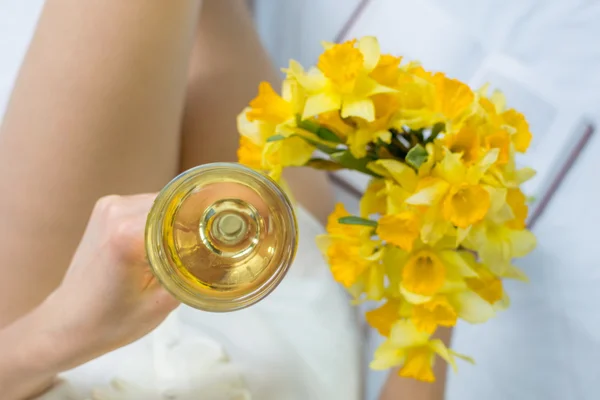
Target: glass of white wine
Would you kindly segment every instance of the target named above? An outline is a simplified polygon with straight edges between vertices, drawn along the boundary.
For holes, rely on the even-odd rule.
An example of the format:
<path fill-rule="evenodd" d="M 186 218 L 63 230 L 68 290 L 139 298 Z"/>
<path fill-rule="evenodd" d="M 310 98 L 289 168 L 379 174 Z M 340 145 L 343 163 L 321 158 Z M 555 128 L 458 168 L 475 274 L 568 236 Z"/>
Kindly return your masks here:
<path fill-rule="evenodd" d="M 146 251 L 153 273 L 163 286 L 182 302 L 188 305 L 205 311 L 222 312 L 238 310 L 256 303 L 272 292 L 285 275 L 294 258 L 297 246 L 297 225 L 293 208 L 288 198 L 274 181 L 256 171 L 235 163 L 215 163 L 200 166 L 184 172 L 170 182 L 159 194 L 148 216 L 146 228 Z"/>

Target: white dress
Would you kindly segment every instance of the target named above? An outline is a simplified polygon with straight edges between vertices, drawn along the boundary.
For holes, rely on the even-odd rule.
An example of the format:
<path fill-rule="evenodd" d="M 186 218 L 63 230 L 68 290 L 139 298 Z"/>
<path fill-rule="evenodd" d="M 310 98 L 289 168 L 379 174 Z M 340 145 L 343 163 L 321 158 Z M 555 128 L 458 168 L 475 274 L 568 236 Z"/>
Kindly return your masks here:
<path fill-rule="evenodd" d="M 164 399 L 175 400 L 352 400 L 361 398 L 360 378 L 361 370 L 359 331 L 355 312 L 341 288 L 332 279 L 330 273 L 314 242 L 315 236 L 323 232 L 323 227 L 301 207 L 297 211 L 300 235 L 297 256 L 284 280 L 272 294 L 256 305 L 244 310 L 225 314 L 209 313 L 182 306 L 151 334 L 124 348 L 115 351 L 66 373 L 62 376 L 63 382 L 39 400 L 160 400 Z"/>

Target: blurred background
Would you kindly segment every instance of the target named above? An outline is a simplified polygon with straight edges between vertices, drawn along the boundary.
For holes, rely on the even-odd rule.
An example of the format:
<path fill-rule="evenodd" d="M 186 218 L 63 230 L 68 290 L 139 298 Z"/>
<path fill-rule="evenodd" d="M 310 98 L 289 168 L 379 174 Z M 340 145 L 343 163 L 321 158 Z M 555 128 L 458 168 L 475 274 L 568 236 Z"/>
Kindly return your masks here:
<path fill-rule="evenodd" d="M 493 320 L 481 326 L 459 325 L 454 333 L 453 348 L 477 359 L 477 368 L 463 363 L 458 374 L 449 374 L 448 399 L 527 399 L 597 399 L 600 376 L 600 265 L 596 232 L 600 224 L 600 156 L 600 144 L 596 132 L 600 119 L 600 0 L 255 0 L 250 2 L 258 31 L 276 67 L 286 67 L 291 57 L 306 66 L 315 64 L 322 49 L 321 40 L 335 42 L 365 35 L 377 35 L 384 51 L 422 62 L 426 68 L 441 71 L 471 84 L 475 89 L 487 82 L 506 93 L 509 106 L 517 108 L 527 116 L 534 134 L 534 140 L 530 152 L 521 162 L 537 169 L 539 173 L 526 189 L 534 199 L 529 222 L 539 241 L 537 250 L 518 264 L 529 274 L 531 284 L 511 283 L 506 284 L 513 306 Z M 0 116 L 4 112 L 12 84 L 32 34 L 43 0 L 0 0 Z M 350 212 L 356 211 L 365 179 L 352 173 L 334 176 L 338 199 L 346 204 Z M 368 399 L 374 399 L 386 374 L 370 372 L 364 384 Z M 365 358 L 369 356 L 380 339 L 366 330 Z"/>

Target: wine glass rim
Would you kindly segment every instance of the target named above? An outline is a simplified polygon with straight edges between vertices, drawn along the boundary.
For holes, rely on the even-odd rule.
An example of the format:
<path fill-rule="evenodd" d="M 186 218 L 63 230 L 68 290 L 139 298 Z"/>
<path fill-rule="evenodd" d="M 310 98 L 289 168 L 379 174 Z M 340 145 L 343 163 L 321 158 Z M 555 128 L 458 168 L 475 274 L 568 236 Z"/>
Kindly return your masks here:
<path fill-rule="evenodd" d="M 180 301 L 192 307 L 206 311 L 223 312 L 238 310 L 248 307 L 262 300 L 274 290 L 285 276 L 295 256 L 298 238 L 296 217 L 291 202 L 287 196 L 271 178 L 241 164 L 220 162 L 201 165 L 183 172 L 170 181 L 159 193 L 148 215 L 145 236 L 147 258 L 154 275 L 164 288 Z M 291 225 L 293 229 L 286 230 L 286 242 L 294 244 L 290 248 L 284 263 L 269 276 L 256 288 L 234 298 L 219 298 L 200 293 L 188 282 L 181 275 L 181 271 L 171 262 L 164 242 L 165 230 L 165 212 L 168 207 L 181 193 L 185 193 L 184 198 L 192 192 L 194 188 L 193 181 L 201 174 L 211 173 L 218 174 L 223 171 L 236 174 L 244 174 L 266 189 L 285 205 L 286 215 L 282 215 L 286 223 Z"/>

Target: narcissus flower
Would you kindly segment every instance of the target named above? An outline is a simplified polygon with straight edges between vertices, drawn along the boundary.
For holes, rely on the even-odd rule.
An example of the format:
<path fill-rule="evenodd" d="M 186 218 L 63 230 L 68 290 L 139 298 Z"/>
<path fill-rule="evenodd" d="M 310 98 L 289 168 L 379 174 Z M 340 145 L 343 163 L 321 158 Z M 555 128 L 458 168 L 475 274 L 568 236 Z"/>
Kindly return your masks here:
<path fill-rule="evenodd" d="M 317 67 L 306 72 L 297 62 L 292 61 L 287 72 L 289 78 L 294 79 L 305 89 L 308 94 L 302 118 L 309 118 L 333 110 L 341 110 L 342 118 L 353 117 L 359 117 L 372 122 L 375 118 L 375 108 L 371 97 L 379 93 L 393 92 L 395 90 L 380 84 L 368 75 L 377 66 L 380 56 L 378 41 L 371 37 L 364 37 L 358 43 L 354 40 L 339 44 L 327 44 L 325 52 L 320 56 Z"/>
<path fill-rule="evenodd" d="M 528 255 L 536 245 L 535 236 L 527 229 L 528 199 L 520 187 L 536 173 L 532 168 L 517 166 L 516 156 L 530 148 L 532 137 L 525 115 L 508 107 L 505 97 L 497 91 L 490 94 L 487 85 L 474 92 L 469 86 L 440 72 L 430 72 L 418 62 L 380 53 L 379 44 L 372 36 L 337 44 L 324 43 L 325 50 L 315 66 L 306 70 L 295 61 L 291 61 L 279 95 L 268 83 L 260 83 L 258 94 L 238 117 L 238 128 L 241 135 L 238 156 L 240 162 L 278 179 L 285 167 L 306 166 L 327 171 L 352 170 L 371 176 L 355 217 L 339 203 L 327 221 L 326 234 L 317 236 L 317 244 L 328 264 L 333 278 L 347 290 L 355 304 L 371 301 L 378 303 L 366 315 L 366 322 L 387 339 L 376 351 L 371 367 L 377 369 L 399 367 L 399 375 L 427 382 L 435 381 L 433 366 L 437 355 L 455 367 L 455 358 L 469 359 L 450 350 L 434 336 L 442 327 L 454 327 L 460 319 L 470 323 L 484 323 L 509 306 L 510 300 L 504 283 L 507 278 L 527 282 L 526 274 L 513 264 L 514 259 Z"/>
<path fill-rule="evenodd" d="M 305 164 L 311 157 L 315 150 L 315 146 L 295 135 L 299 130 L 296 125 L 294 99 L 295 94 L 291 87 L 294 83 L 288 82 L 283 86 L 288 87 L 287 94 L 288 100 L 278 95 L 267 82 L 262 82 L 259 87 L 259 92 L 256 98 L 250 102 L 250 107 L 246 108 L 238 117 L 238 129 L 241 134 L 238 158 L 241 163 L 256 169 L 268 172 L 275 180 L 279 180 L 283 168 L 289 166 L 300 166 Z M 282 140 L 270 141 L 270 137 L 281 136 Z"/>
<path fill-rule="evenodd" d="M 400 320 L 391 328 L 390 337 L 376 350 L 374 359 L 371 363 L 371 368 L 378 370 L 387 369 L 396 366 L 401 366 L 398 373 L 402 377 L 412 378 L 426 382 L 434 382 L 433 366 L 436 354 L 446 361 L 456 370 L 456 357 L 472 362 L 469 358 L 449 350 L 440 339 L 429 340 L 429 333 L 419 331 L 410 321 Z"/>

